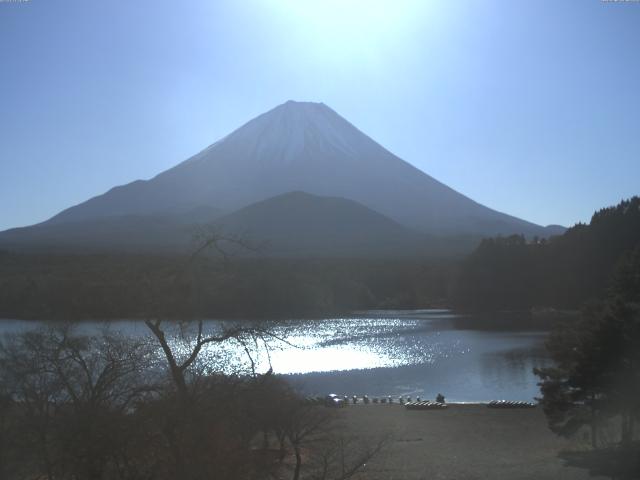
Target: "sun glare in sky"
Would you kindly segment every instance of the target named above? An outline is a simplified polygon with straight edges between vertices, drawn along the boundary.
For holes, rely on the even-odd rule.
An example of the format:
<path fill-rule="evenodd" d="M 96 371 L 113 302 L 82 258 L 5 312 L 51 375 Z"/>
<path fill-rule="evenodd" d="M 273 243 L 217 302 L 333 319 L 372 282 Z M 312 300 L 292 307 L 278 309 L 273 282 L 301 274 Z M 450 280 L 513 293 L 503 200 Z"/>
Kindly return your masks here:
<path fill-rule="evenodd" d="M 298 26 L 299 38 L 306 40 L 316 55 L 330 57 L 335 60 L 354 59 L 353 55 L 361 55 L 364 60 L 374 58 L 377 53 L 394 47 L 416 28 L 423 19 L 425 11 L 429 8 L 430 2 L 409 0 L 394 2 L 375 0 L 285 0 L 272 3 L 272 7 L 277 15 L 283 17 L 287 22 Z"/>

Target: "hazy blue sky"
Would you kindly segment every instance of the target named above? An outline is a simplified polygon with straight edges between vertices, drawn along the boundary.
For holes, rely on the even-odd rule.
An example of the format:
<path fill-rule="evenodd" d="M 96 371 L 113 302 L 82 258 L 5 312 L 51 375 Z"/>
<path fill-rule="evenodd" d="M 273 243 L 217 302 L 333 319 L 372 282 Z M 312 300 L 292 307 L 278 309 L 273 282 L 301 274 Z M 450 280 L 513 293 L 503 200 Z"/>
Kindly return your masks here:
<path fill-rule="evenodd" d="M 640 3 L 592 0 L 468 1 L 304 1 L 33 0 L 24 2 L 0 2 L 0 229 L 35 223 L 118 184 L 148 178 L 180 162 L 253 117 L 289 99 L 324 102 L 384 146 L 446 184 L 488 206 L 541 224 L 587 222 L 594 210 L 640 192 Z"/>

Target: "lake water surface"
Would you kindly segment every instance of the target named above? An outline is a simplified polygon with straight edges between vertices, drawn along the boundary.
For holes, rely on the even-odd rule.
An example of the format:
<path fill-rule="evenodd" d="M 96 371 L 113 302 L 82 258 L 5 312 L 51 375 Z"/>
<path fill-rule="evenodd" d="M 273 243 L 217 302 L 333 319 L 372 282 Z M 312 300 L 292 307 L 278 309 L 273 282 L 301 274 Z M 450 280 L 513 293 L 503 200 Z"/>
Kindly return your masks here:
<path fill-rule="evenodd" d="M 209 370 L 246 371 L 250 365 L 245 346 L 249 351 L 258 371 L 266 371 L 271 366 L 274 372 L 283 375 L 305 394 L 322 395 L 330 392 L 350 395 L 391 396 L 410 395 L 433 399 L 437 393 L 443 393 L 449 401 L 487 401 L 493 399 L 530 400 L 539 395 L 533 368 L 549 364 L 544 349 L 545 332 L 499 331 L 477 330 L 459 326 L 461 318 L 445 310 L 416 310 L 412 311 L 382 311 L 364 312 L 348 318 L 290 321 L 275 326 L 274 331 L 287 342 L 273 339 L 245 344 L 231 343 L 202 350 L 200 366 Z M 136 336 L 149 336 L 146 326 L 140 321 L 121 320 L 108 322 L 82 322 L 77 328 L 84 333 L 92 333 L 104 328 Z M 42 323 L 0 319 L 0 332 L 7 333 L 36 327 Z M 173 345 L 176 350 L 188 351 L 188 342 L 174 325 Z M 220 329 L 224 322 L 211 320 L 205 324 L 208 330 Z M 467 318 L 464 325 L 474 324 Z"/>

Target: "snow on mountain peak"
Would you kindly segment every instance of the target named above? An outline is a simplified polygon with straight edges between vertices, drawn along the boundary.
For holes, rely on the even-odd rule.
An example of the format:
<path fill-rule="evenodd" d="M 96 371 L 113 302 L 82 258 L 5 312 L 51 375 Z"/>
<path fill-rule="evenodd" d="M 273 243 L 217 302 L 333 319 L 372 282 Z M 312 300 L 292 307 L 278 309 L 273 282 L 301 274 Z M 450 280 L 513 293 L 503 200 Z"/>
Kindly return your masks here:
<path fill-rule="evenodd" d="M 227 149 L 234 152 L 236 157 L 251 158 L 258 164 L 274 164 L 287 165 L 303 159 L 306 151 L 312 150 L 328 155 L 339 155 L 357 156 L 363 145 L 372 141 L 367 136 L 323 103 L 300 102 L 290 100 L 255 118 L 212 145 L 190 160 L 195 161 L 204 160 L 212 150 Z"/>

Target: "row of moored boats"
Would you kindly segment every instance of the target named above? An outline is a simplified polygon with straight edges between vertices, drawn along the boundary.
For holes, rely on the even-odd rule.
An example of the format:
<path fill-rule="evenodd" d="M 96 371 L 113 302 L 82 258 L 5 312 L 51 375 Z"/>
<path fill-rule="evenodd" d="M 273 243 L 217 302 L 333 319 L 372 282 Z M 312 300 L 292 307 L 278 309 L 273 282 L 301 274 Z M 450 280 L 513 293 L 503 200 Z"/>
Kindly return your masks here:
<path fill-rule="evenodd" d="M 439 402 L 422 401 L 424 402 L 409 402 L 405 404 L 405 408 L 409 410 L 430 410 L 445 409 L 447 408 L 447 404 Z"/>
<path fill-rule="evenodd" d="M 505 409 L 522 408 L 533 408 L 537 405 L 533 404 L 535 403 L 520 401 L 495 400 L 490 402 L 486 405 L 490 408 L 501 408 Z"/>

